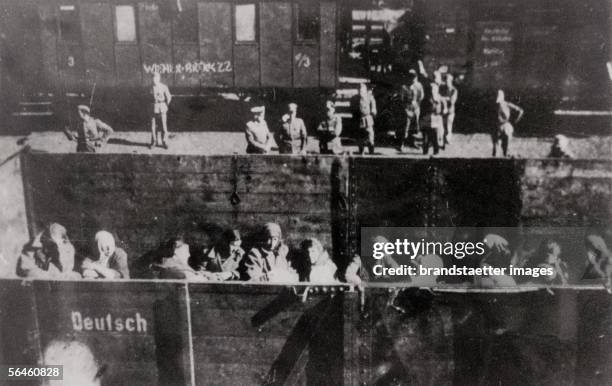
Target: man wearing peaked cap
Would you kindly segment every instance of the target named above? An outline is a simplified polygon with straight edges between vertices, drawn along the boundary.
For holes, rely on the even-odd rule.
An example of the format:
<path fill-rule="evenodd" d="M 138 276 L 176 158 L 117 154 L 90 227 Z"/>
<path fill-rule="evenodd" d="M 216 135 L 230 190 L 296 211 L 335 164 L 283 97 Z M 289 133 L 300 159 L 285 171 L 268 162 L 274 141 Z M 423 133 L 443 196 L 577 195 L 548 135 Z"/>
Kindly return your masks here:
<path fill-rule="evenodd" d="M 250 109 L 253 117 L 246 125 L 245 135 L 247 142 L 247 147 L 246 152 L 249 154 L 265 154 L 270 152 L 271 146 L 271 135 L 267 123 L 264 118 L 265 110 L 265 106 L 255 106 Z"/>
<path fill-rule="evenodd" d="M 65 131 L 70 140 L 77 140 L 77 152 L 96 152 L 96 147 L 100 147 L 105 144 L 110 136 L 114 131 L 109 125 L 91 116 L 91 111 L 89 107 L 85 105 L 79 105 L 77 108 L 79 116 L 83 122 L 77 128 L 76 132 L 72 132 L 68 130 Z"/>
<path fill-rule="evenodd" d="M 320 154 L 341 154 L 343 150 L 340 136 L 342 132 L 342 118 L 335 114 L 335 103 L 329 99 L 326 103 L 326 109 L 325 116 L 317 128 L 317 133 L 319 141 Z"/>
<path fill-rule="evenodd" d="M 297 111 L 298 105 L 295 103 L 288 103 L 288 113 L 282 116 L 281 127 L 278 133 L 277 142 L 279 149 L 279 153 L 284 154 L 306 154 L 307 134 L 305 125 L 303 120 L 297 117 Z"/>

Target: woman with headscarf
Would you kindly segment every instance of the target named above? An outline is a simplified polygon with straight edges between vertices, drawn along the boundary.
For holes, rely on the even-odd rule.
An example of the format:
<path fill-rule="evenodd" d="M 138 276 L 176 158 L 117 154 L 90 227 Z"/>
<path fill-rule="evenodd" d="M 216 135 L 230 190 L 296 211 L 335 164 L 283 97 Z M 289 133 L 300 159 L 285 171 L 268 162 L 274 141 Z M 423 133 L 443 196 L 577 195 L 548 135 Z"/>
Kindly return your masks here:
<path fill-rule="evenodd" d="M 587 258 L 585 271 L 582 277 L 582 280 L 602 281 L 603 280 L 609 284 L 612 279 L 612 255 L 602 237 L 595 235 L 590 235 L 586 237 L 585 243 Z"/>
<path fill-rule="evenodd" d="M 525 266 L 529 268 L 552 268 L 553 272 L 553 275 L 541 275 L 536 278 L 534 277 L 529 279 L 530 282 L 535 282 L 545 284 L 559 284 L 564 285 L 568 284 L 569 277 L 567 264 L 560 258 L 561 253 L 561 249 L 558 243 L 551 239 L 544 239 L 533 256 L 530 257 Z"/>
<path fill-rule="evenodd" d="M 43 279 L 72 279 L 81 278 L 80 274 L 74 271 L 75 253 L 74 247 L 68 238 L 66 230 L 62 225 L 55 223 L 51 223 L 29 243 L 24 246 L 23 250 L 18 260 L 16 272 L 18 276 L 25 277 Z"/>
<path fill-rule="evenodd" d="M 189 263 L 191 257 L 189 244 L 187 243 L 182 235 L 177 235 L 169 240 L 161 252 L 162 256 L 161 264 L 153 264 L 152 266 L 158 270 L 160 280 L 161 279 L 183 279 L 195 281 L 205 281 L 209 279 L 206 276 L 192 268 Z"/>
<path fill-rule="evenodd" d="M 298 270 L 300 277 L 300 281 L 304 281 L 316 283 L 331 283 L 338 282 L 337 275 L 337 266 L 331 259 L 318 239 L 314 238 L 306 238 L 300 245 L 300 250 L 299 257 L 301 260 L 302 269 Z"/>
<path fill-rule="evenodd" d="M 215 245 L 205 252 L 205 256 L 204 260 L 196 269 L 212 280 L 222 281 L 227 280 L 239 280 L 240 276 L 238 270 L 241 261 L 245 253 L 241 246 L 241 237 L 238 230 L 228 230 L 222 234 L 219 241 Z"/>
<path fill-rule="evenodd" d="M 275 223 L 266 223 L 262 233 L 262 238 L 259 246 L 253 248 L 249 251 L 245 260 L 246 275 L 249 281 L 268 282 L 298 282 L 298 276 L 287 260 L 288 248 L 282 241 L 282 234 L 280 226 Z"/>
<path fill-rule="evenodd" d="M 126 252 L 121 248 L 117 247 L 113 236 L 109 231 L 101 230 L 95 234 L 95 244 L 97 248 L 97 258 L 86 258 L 81 265 L 83 277 L 87 278 L 102 279 L 128 279 L 129 275 L 128 260 Z"/>

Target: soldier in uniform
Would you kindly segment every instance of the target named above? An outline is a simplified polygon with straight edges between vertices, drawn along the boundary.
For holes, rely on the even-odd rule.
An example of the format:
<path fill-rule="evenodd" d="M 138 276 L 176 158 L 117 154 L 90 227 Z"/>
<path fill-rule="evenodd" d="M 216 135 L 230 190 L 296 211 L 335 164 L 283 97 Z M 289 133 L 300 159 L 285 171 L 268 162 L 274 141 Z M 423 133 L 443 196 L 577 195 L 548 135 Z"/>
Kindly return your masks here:
<path fill-rule="evenodd" d="M 110 136 L 114 131 L 109 125 L 91 116 L 89 107 L 85 105 L 78 105 L 78 112 L 82 122 L 75 133 L 68 131 L 66 133 L 69 139 L 77 141 L 77 152 L 88 152 L 93 153 L 96 151 L 96 147 L 100 147 L 105 144 Z"/>
<path fill-rule="evenodd" d="M 280 130 L 277 137 L 277 142 L 280 154 L 306 154 L 307 132 L 303 119 L 297 117 L 297 104 L 293 103 L 289 103 L 288 108 L 288 114 L 283 115 Z"/>
<path fill-rule="evenodd" d="M 398 148 L 402 153 L 404 150 L 404 145 L 406 144 L 410 147 L 416 147 L 415 140 L 415 134 L 420 131 L 419 121 L 420 119 L 421 103 L 424 97 L 424 92 L 422 84 L 418 80 L 417 74 L 414 70 L 410 70 L 409 75 L 410 80 L 410 85 L 403 85 L 401 91 L 401 99 L 406 115 L 406 125 L 398 130 L 397 136 Z"/>
<path fill-rule="evenodd" d="M 250 154 L 265 154 L 270 152 L 271 146 L 271 135 L 267 123 L 264 118 L 265 112 L 264 106 L 257 106 L 250 109 L 253 114 L 253 119 L 247 123 L 245 132 L 247 143 L 246 153 Z"/>
<path fill-rule="evenodd" d="M 374 97 L 365 83 L 361 83 L 360 85 L 358 97 L 359 97 L 358 116 L 359 130 L 359 135 L 358 142 L 359 154 L 364 155 L 364 148 L 367 146 L 371 155 L 374 153 L 374 117 L 376 116 L 377 112 L 376 102 Z"/>
<path fill-rule="evenodd" d="M 444 131 L 442 114 L 443 110 L 442 98 L 440 97 L 439 90 L 439 86 L 441 82 L 441 75 L 437 70 L 434 74 L 434 82 L 430 83 L 431 94 L 429 101 L 428 111 L 424 120 L 423 129 L 423 154 L 427 155 L 429 151 L 429 147 L 432 146 L 434 155 L 438 154 L 439 150 L 443 143 L 443 131 Z"/>
<path fill-rule="evenodd" d="M 453 82 L 454 77 L 450 74 L 446 74 L 446 83 L 440 86 L 440 97 L 442 98 L 443 106 L 443 115 L 442 113 L 444 130 L 443 146 L 450 143 L 452 137 L 453 125 L 455 117 L 455 107 L 458 97 L 458 91 Z"/>
<path fill-rule="evenodd" d="M 335 114 L 335 105 L 333 101 L 330 100 L 326 102 L 326 115 L 323 121 L 319 125 L 317 129 L 317 133 L 319 141 L 320 154 L 341 154 L 343 150 L 340 136 L 342 132 L 342 118 Z"/>
<path fill-rule="evenodd" d="M 513 126 L 511 122 L 511 111 L 513 110 L 517 112 L 518 116 L 515 121 L 515 123 L 521 120 L 525 110 L 518 106 L 505 100 L 505 95 L 503 90 L 498 90 L 497 101 L 496 99 L 497 108 L 498 127 L 493 131 L 492 136 L 493 147 L 492 156 L 495 157 L 497 145 L 501 140 L 502 153 L 505 158 L 508 154 L 508 147 L 513 135 Z"/>
<path fill-rule="evenodd" d="M 155 146 L 159 146 L 156 124 L 158 118 L 161 122 L 162 128 L 161 141 L 161 145 L 164 149 L 168 148 L 166 140 L 168 134 L 167 123 L 167 117 L 168 107 L 171 101 L 172 96 L 167 85 L 161 83 L 161 75 L 157 72 L 153 74 L 153 85 L 151 91 L 153 98 L 153 114 L 151 122 L 151 142 L 149 148 Z"/>

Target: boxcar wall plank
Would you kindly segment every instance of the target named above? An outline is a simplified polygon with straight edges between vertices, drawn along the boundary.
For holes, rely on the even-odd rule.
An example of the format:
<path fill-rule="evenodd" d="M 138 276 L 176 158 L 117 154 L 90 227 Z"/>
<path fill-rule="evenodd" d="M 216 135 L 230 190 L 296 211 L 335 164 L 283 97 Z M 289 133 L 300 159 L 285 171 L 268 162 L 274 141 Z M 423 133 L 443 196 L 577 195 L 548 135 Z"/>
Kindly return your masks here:
<path fill-rule="evenodd" d="M 194 308 L 192 303 L 192 332 L 193 336 L 215 336 L 222 337 L 226 336 L 235 337 L 256 337 L 264 341 L 269 337 L 284 337 L 288 336 L 296 325 L 303 312 L 297 311 L 291 312 L 283 311 L 272 317 L 264 323 L 256 327 L 252 323 L 252 319 L 257 313 L 257 311 L 231 309 L 233 310 L 205 309 Z"/>
<path fill-rule="evenodd" d="M 199 72 L 202 86 L 207 87 L 233 87 L 234 60 L 232 56 L 232 5 L 228 2 L 199 2 L 198 4 L 200 65 Z"/>
<path fill-rule="evenodd" d="M 320 6 L 321 7 L 320 38 L 320 87 L 336 87 L 336 70 L 337 66 L 336 62 L 337 56 L 336 47 L 337 43 L 336 30 L 337 15 L 336 14 L 336 4 L 332 2 L 322 2 Z"/>
<path fill-rule="evenodd" d="M 194 345 L 194 357 L 198 363 L 219 364 L 246 364 L 260 366 L 266 365 L 270 366 L 278 356 L 286 342 L 286 337 L 267 337 L 264 339 L 255 337 L 211 336 L 195 336 L 193 341 Z M 203 372 L 199 376 L 207 376 Z M 198 370 L 198 366 L 196 366 L 196 375 Z"/>
<path fill-rule="evenodd" d="M 291 4 L 278 2 L 262 2 L 259 9 L 260 21 L 259 25 L 261 50 L 261 76 L 262 86 L 275 87 L 290 87 L 292 75 L 291 72 L 291 43 L 292 35 L 291 27 L 292 23 L 291 16 Z"/>
<path fill-rule="evenodd" d="M 82 35 L 84 49 L 86 81 L 92 86 L 95 82 L 98 87 L 112 86 L 115 80 L 114 39 L 112 16 L 112 5 L 100 3 L 82 3 L 80 7 L 80 15 Z"/>
<path fill-rule="evenodd" d="M 319 83 L 319 44 L 315 43 L 309 44 L 306 43 L 302 44 L 295 44 L 293 47 L 293 83 L 294 87 L 318 87 Z"/>
<path fill-rule="evenodd" d="M 231 364 L 218 364 L 198 363 L 196 366 L 196 384 L 210 384 L 206 381 L 209 379 L 210 374 L 215 374 L 214 379 L 214 386 L 220 386 L 251 385 L 262 385 L 267 383 L 266 378 L 271 367 L 265 365 Z"/>
<path fill-rule="evenodd" d="M 163 81 L 169 85 L 173 85 L 173 80 L 174 68 L 172 58 L 172 43 L 171 22 L 168 20 L 162 20 L 160 14 L 160 7 L 157 3 L 147 2 L 138 4 L 138 16 L 139 32 L 143 64 L 143 84 L 148 85 L 152 84 L 151 74 L 158 71 L 162 76 Z"/>

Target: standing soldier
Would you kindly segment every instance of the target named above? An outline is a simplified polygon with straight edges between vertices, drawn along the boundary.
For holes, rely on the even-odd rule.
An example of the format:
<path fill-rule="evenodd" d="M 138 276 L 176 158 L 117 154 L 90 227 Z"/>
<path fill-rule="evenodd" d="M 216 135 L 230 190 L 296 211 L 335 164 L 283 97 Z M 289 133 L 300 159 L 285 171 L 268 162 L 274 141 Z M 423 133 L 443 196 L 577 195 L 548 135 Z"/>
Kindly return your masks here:
<path fill-rule="evenodd" d="M 277 142 L 280 154 L 306 154 L 307 133 L 303 119 L 297 117 L 297 103 L 289 103 L 288 108 L 288 114 L 283 115 L 281 127 L 277 137 Z"/>
<path fill-rule="evenodd" d="M 247 143 L 246 153 L 250 154 L 265 154 L 270 152 L 271 146 L 271 135 L 267 124 L 264 118 L 265 110 L 265 106 L 257 106 L 250 109 L 253 114 L 253 119 L 247 123 L 245 132 Z"/>
<path fill-rule="evenodd" d="M 437 70 L 433 72 L 434 77 L 432 82 L 429 78 L 422 61 L 418 60 L 419 70 L 421 74 L 429 84 L 427 90 L 427 102 L 424 108 L 425 112 L 425 118 L 423 124 L 423 154 L 428 154 L 429 147 L 433 146 L 434 155 L 438 154 L 440 148 L 442 144 L 444 127 L 442 118 L 443 106 L 443 102 L 439 92 L 442 81 L 441 72 Z"/>
<path fill-rule="evenodd" d="M 89 152 L 93 153 L 96 151 L 96 147 L 100 147 L 107 142 L 109 136 L 113 133 L 113 129 L 107 124 L 91 116 L 89 107 L 85 105 L 79 105 L 77 109 L 82 122 L 75 133 L 68 131 L 65 132 L 70 140 L 76 139 L 77 143 L 77 152 Z"/>
<path fill-rule="evenodd" d="M 161 122 L 162 128 L 161 142 L 164 149 L 168 148 L 166 141 L 166 138 L 168 134 L 167 123 L 167 117 L 168 107 L 171 101 L 172 96 L 167 85 L 161 83 L 161 75 L 157 72 L 153 74 L 153 85 L 151 91 L 153 98 L 153 114 L 151 122 L 151 142 L 149 148 L 155 146 L 159 146 L 156 127 L 156 121 L 158 118 Z"/>
<path fill-rule="evenodd" d="M 333 101 L 329 100 L 326 103 L 326 115 L 323 121 L 319 125 L 317 129 L 317 133 L 319 141 L 320 153 L 323 154 L 341 154 L 343 150 L 340 136 L 342 132 L 342 118 L 335 114 L 335 105 Z"/>
<path fill-rule="evenodd" d="M 359 154 L 364 155 L 364 148 L 367 146 L 371 155 L 374 153 L 374 118 L 377 113 L 376 102 L 374 97 L 365 83 L 361 83 L 360 85 L 358 97 L 359 97 L 359 120 L 358 118 L 359 125 L 358 144 Z"/>
<path fill-rule="evenodd" d="M 453 82 L 453 77 L 450 73 L 446 75 L 446 83 L 440 86 L 440 97 L 442 98 L 443 106 L 443 115 L 444 133 L 443 146 L 450 143 L 452 136 L 453 126 L 455 115 L 455 107 L 458 97 L 458 91 Z"/>
<path fill-rule="evenodd" d="M 422 84 L 418 81 L 417 72 L 411 69 L 409 72 L 410 85 L 406 86 L 407 85 L 402 86 L 401 95 L 401 100 L 406 113 L 406 123 L 405 128 L 398 129 L 398 148 L 403 153 L 406 140 L 409 147 L 416 147 L 415 138 L 415 134 L 420 131 L 419 121 L 420 119 L 421 103 L 424 97 L 424 92 Z"/>
<path fill-rule="evenodd" d="M 508 147 L 513 135 L 513 126 L 511 122 L 511 111 L 514 110 L 519 114 L 515 121 L 516 124 L 522 117 L 525 111 L 520 107 L 505 100 L 505 95 L 503 90 L 498 90 L 496 104 L 497 102 L 497 111 L 498 127 L 492 132 L 492 139 L 493 145 L 492 156 L 495 157 L 497 145 L 501 139 L 501 143 L 502 153 L 505 158 L 508 154 Z"/>

